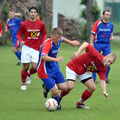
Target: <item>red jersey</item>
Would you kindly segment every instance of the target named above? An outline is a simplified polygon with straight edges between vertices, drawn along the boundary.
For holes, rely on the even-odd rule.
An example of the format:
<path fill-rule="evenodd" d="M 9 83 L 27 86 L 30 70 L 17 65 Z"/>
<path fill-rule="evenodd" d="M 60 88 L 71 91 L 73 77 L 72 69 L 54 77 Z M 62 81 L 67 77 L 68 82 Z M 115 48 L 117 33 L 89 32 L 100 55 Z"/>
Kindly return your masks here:
<path fill-rule="evenodd" d="M 2 34 L 3 30 L 1 20 L 0 23 L 0 36 Z"/>
<path fill-rule="evenodd" d="M 17 33 L 17 37 L 20 42 L 22 41 L 21 35 L 22 37 L 23 33 L 24 35 L 23 41 L 25 41 L 25 45 L 39 51 L 40 49 L 40 45 L 44 42 L 42 41 L 46 40 L 47 36 L 45 27 L 44 23 L 40 20 L 37 19 L 35 22 L 31 22 L 30 20 L 26 20 L 25 22 L 21 23 L 21 25 L 18 32 Z M 42 35 L 43 40 L 41 40 L 41 33 Z"/>
<path fill-rule="evenodd" d="M 104 57 L 104 56 L 99 53 L 92 45 L 88 45 L 88 47 L 86 49 L 86 53 L 83 54 L 79 56 L 75 59 L 74 59 L 67 63 L 67 66 L 77 74 L 80 75 L 84 74 L 86 71 L 95 72 L 97 72 L 101 80 L 105 80 L 105 76 L 107 68 L 107 66 L 103 66 L 102 61 Z"/>

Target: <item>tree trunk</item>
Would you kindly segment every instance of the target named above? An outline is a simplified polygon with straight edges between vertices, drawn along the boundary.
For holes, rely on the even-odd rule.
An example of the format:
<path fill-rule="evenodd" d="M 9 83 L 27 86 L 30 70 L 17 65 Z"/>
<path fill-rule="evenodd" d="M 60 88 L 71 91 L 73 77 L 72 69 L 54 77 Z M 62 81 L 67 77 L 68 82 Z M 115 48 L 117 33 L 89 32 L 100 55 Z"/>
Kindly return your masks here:
<path fill-rule="evenodd" d="M 50 16 L 50 10 L 51 4 L 49 4 L 53 1 L 51 0 L 41 0 L 41 15 L 42 17 L 41 18 L 44 23 L 45 23 L 47 34 L 49 37 L 52 26 L 51 24 L 52 24 Z"/>
<path fill-rule="evenodd" d="M 89 43 L 90 39 L 90 36 L 92 28 L 93 22 L 92 10 L 93 4 L 93 0 L 87 0 L 86 7 L 86 12 L 87 26 L 86 30 L 87 34 L 87 40 Z"/>

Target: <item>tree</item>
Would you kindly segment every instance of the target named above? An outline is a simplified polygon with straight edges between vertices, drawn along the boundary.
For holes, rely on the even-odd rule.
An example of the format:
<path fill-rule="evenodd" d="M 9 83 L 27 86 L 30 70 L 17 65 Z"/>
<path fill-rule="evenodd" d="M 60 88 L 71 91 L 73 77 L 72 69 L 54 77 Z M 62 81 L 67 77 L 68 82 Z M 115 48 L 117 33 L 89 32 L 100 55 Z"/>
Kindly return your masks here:
<path fill-rule="evenodd" d="M 98 19 L 99 19 L 100 13 L 100 11 L 97 5 L 97 2 L 94 0 L 81 0 L 81 4 L 84 4 L 86 7 L 87 8 L 83 10 L 82 15 L 86 20 L 87 22 L 85 26 L 86 26 L 84 33 L 86 33 L 86 38 L 88 42 L 90 39 L 91 30 L 94 22 Z"/>
<path fill-rule="evenodd" d="M 53 13 L 52 12 L 51 10 L 50 12 L 52 4 L 52 0 L 41 0 L 41 18 L 44 23 L 45 23 L 47 34 L 48 36 L 50 34 L 52 26 L 52 22 L 51 17 L 53 15 L 49 15 Z"/>

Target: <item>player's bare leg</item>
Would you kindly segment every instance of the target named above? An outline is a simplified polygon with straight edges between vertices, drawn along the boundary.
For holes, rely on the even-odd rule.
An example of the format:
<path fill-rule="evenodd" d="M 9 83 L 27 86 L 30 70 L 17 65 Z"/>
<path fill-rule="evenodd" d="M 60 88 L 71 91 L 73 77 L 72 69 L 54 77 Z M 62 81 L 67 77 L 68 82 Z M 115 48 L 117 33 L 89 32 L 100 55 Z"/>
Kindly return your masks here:
<path fill-rule="evenodd" d="M 77 102 L 76 107 L 79 108 L 89 109 L 89 107 L 84 105 L 83 103 L 88 99 L 89 99 L 94 91 L 95 91 L 96 87 L 94 82 L 93 79 L 90 79 L 84 83 L 87 87 L 89 89 L 87 89 L 83 92 L 81 97 L 79 101 Z"/>

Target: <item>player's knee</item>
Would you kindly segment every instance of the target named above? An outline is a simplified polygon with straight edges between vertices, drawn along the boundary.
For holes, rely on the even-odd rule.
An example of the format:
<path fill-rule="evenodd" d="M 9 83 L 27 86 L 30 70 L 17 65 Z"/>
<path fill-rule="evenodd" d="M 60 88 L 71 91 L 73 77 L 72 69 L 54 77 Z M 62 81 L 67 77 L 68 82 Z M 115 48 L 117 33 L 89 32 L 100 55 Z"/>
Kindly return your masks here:
<path fill-rule="evenodd" d="M 69 91 L 73 89 L 74 87 L 74 85 L 70 84 L 68 87 L 68 89 Z"/>
<path fill-rule="evenodd" d="M 57 96 L 58 94 L 58 88 L 53 88 L 55 89 L 51 89 L 52 95 L 53 96 Z"/>
<path fill-rule="evenodd" d="M 14 48 L 12 48 L 12 52 L 16 52 L 17 50 Z"/>
<path fill-rule="evenodd" d="M 91 86 L 93 87 L 89 88 L 89 92 L 92 93 L 96 90 L 96 86 Z"/>

